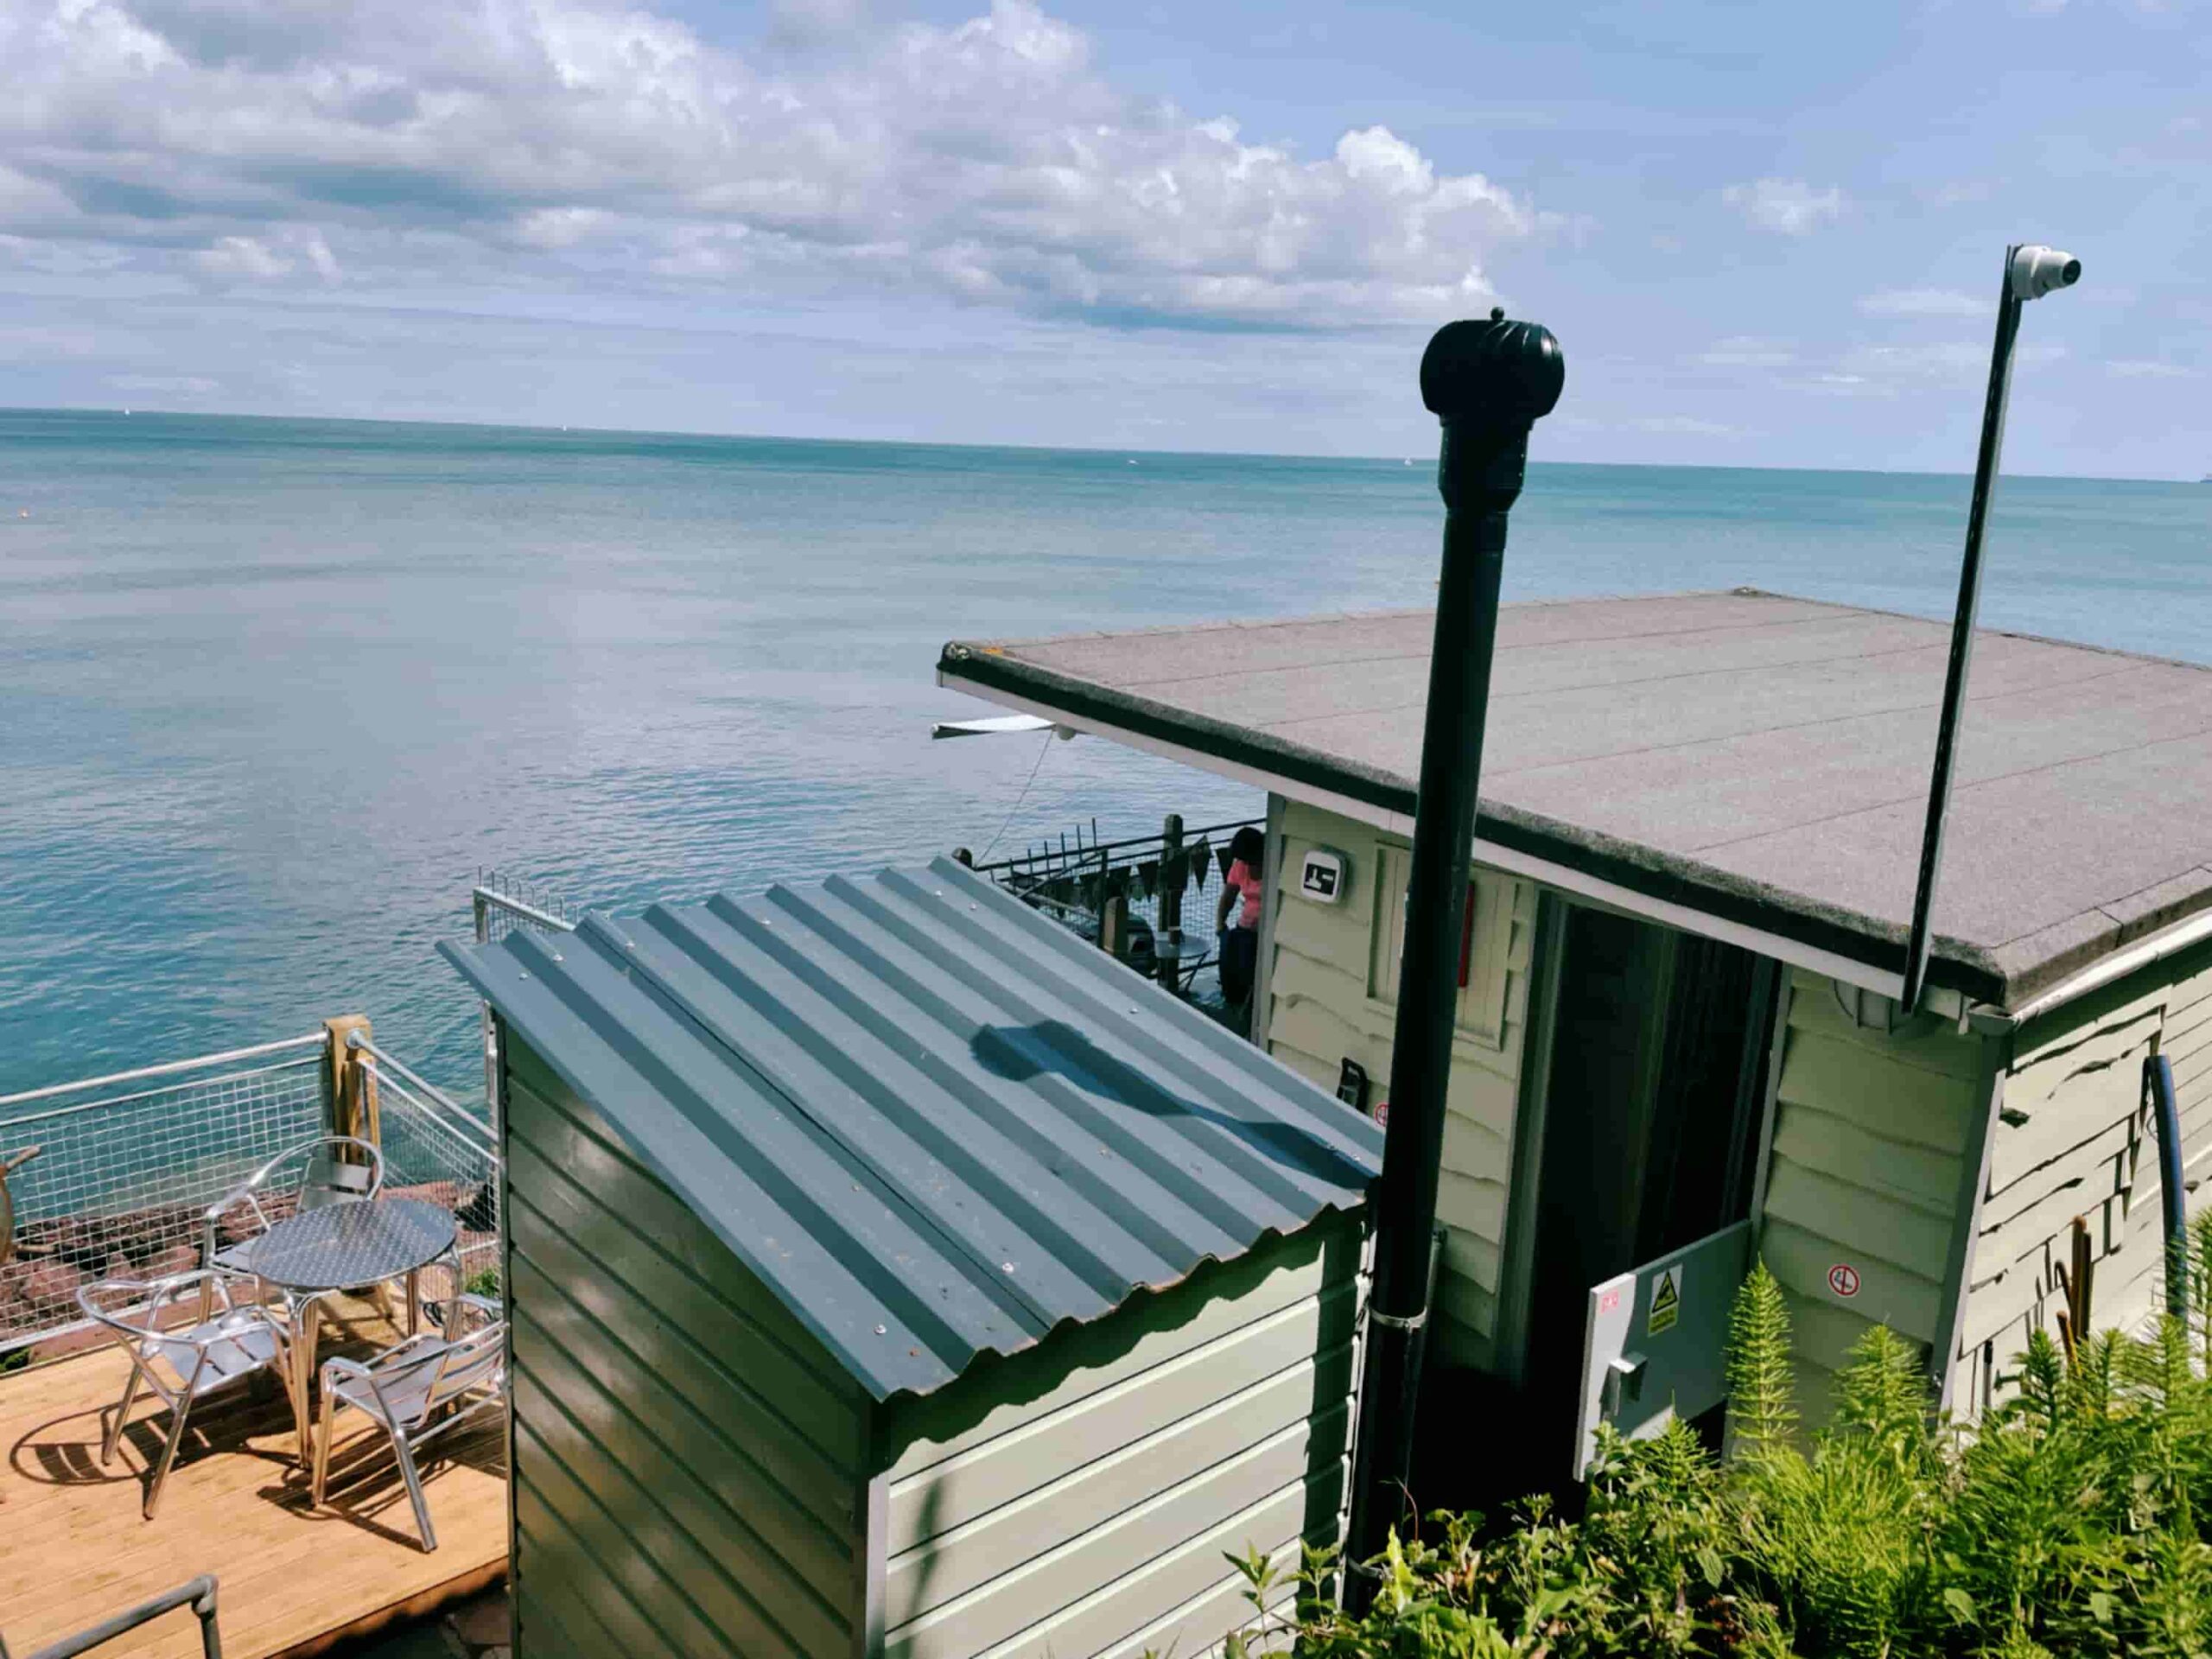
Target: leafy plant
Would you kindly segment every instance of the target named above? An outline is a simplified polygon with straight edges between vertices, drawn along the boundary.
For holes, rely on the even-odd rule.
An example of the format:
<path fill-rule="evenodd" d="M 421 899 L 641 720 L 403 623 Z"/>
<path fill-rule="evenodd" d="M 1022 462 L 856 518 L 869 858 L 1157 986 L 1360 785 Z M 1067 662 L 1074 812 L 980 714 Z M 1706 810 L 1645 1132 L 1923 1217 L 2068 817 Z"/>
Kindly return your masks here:
<path fill-rule="evenodd" d="M 1796 1659 L 2212 1658 L 2212 1385 L 2202 1373 L 2212 1347 L 2212 1220 L 2198 1226 L 2190 1263 L 2196 1294 L 2147 1340 L 2111 1333 L 2083 1342 L 2070 1361 L 2040 1332 L 2020 1357 L 2018 1394 L 1977 1424 L 1954 1424 L 1936 1414 L 1918 1350 L 1884 1327 L 1867 1331 L 1835 1379 L 1832 1425 L 1815 1437 L 1802 1433 L 1793 1392 L 1789 1313 L 1780 1287 L 1760 1265 L 1738 1294 L 1730 1332 L 1731 1455 L 1719 1459 L 1682 1424 L 1637 1442 L 1603 1430 L 1583 1515 L 1567 1521 L 1545 1498 L 1530 1498 L 1496 1526 L 1477 1515 L 1439 1515 L 1355 1569 L 1371 1593 L 1357 1616 L 1335 1594 L 1345 1570 L 1332 1554 L 1308 1552 L 1294 1573 L 1259 1554 L 1237 1559 L 1254 1618 L 1224 1650 L 1229 1659 L 1294 1653 L 1304 1659 L 1574 1659 L 1656 1656 Z"/>

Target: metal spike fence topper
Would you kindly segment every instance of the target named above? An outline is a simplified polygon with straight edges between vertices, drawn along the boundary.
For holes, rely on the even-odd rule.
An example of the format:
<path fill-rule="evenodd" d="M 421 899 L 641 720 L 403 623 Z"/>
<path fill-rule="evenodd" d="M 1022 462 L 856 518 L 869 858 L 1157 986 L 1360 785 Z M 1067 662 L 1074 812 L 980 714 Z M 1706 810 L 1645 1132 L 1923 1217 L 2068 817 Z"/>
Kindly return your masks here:
<path fill-rule="evenodd" d="M 2082 262 L 2069 255 L 2040 245 L 2016 245 L 2007 247 L 1998 303 L 1995 332 L 1942 708 L 1938 725 L 1916 893 L 1898 1004 L 1906 1014 L 1916 1011 L 1924 989 L 1931 940 L 1932 908 L 1939 874 L 1958 730 L 1972 652 L 1980 588 L 1982 545 L 2001 453 L 2015 341 L 2024 303 L 2078 282 Z"/>
<path fill-rule="evenodd" d="M 1355 1562 L 1378 1554 L 1408 1491 L 1429 1287 L 1429 1261 L 1457 997 L 1459 938 L 1470 862 L 1509 512 L 1522 486 L 1530 427 L 1558 404 L 1565 363 L 1557 340 L 1540 324 L 1509 321 L 1497 309 L 1488 320 L 1450 322 L 1432 338 L 1420 368 L 1422 400 L 1442 423 L 1438 483 L 1446 510 L 1417 798 L 1382 1168 L 1373 1193 L 1376 1241 L 1356 1452 L 1350 1549 Z M 1353 1574 L 1348 1590 L 1363 1610 L 1374 1589 L 1366 1574 Z"/>

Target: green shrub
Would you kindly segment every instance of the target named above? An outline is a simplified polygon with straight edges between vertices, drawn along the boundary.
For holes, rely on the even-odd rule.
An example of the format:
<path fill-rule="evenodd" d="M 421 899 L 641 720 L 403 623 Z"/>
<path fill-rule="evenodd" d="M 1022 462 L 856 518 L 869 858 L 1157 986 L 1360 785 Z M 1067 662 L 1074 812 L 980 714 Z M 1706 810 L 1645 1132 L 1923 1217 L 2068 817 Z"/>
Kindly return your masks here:
<path fill-rule="evenodd" d="M 1787 1313 L 1778 1286 L 1760 1265 L 1738 1294 L 1730 1333 L 1732 1455 L 1716 1459 L 1682 1424 L 1637 1443 L 1602 1430 L 1583 1516 L 1567 1522 L 1535 1497 L 1498 1524 L 1441 1513 L 1361 1569 L 1376 1586 L 1370 1610 L 1354 1618 L 1334 1597 L 1339 1562 L 1312 1552 L 1289 1577 L 1260 1556 L 1238 1560 L 1255 1612 L 1228 1659 L 1295 1652 L 1303 1659 L 1596 1659 L 1602 1656 L 1742 1656 L 1751 1659 L 2055 1659 L 2092 1655 L 2145 1659 L 2212 1659 L 2212 1386 L 2202 1375 L 2212 1350 L 2212 1221 L 2196 1238 L 2196 1306 L 2146 1341 L 2110 1334 L 2084 1343 L 2070 1362 L 2040 1332 L 2021 1357 L 2018 1394 L 1973 1426 L 1938 1419 L 1917 1351 L 1884 1327 L 1869 1330 L 1835 1381 L 1832 1426 L 1809 1440 L 1797 1429 Z"/>

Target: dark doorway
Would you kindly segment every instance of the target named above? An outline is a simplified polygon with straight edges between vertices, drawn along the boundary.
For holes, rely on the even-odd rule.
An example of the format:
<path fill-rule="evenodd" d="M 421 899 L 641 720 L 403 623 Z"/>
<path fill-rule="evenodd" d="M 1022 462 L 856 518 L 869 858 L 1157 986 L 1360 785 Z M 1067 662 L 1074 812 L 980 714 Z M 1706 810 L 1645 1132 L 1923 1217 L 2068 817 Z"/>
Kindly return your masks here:
<path fill-rule="evenodd" d="M 1541 1121 L 1522 1395 L 1540 1485 L 1560 1485 L 1568 1467 L 1579 1395 L 1588 1292 L 1593 1285 L 1725 1227 L 1747 1214 L 1759 1128 L 1776 974 L 1775 964 L 1734 946 L 1682 934 L 1610 912 L 1568 906 L 1554 935 L 1560 958 Z"/>

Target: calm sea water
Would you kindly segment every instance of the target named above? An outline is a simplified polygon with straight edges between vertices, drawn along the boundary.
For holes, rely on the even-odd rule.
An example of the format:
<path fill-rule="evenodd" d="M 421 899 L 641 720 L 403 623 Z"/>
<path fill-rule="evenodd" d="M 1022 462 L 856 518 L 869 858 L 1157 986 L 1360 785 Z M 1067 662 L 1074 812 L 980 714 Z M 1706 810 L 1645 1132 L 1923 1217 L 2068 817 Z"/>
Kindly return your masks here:
<path fill-rule="evenodd" d="M 461 1090 L 476 1087 L 472 1001 L 431 944 L 468 930 L 467 890 L 481 866 L 513 871 L 584 903 L 617 907 L 1056 835 L 1077 823 L 1138 834 L 1175 809 L 1198 821 L 1255 810 L 1249 791 L 1098 742 L 999 738 L 931 744 L 931 718 L 987 711 L 931 683 L 943 640 L 1417 604 L 1432 592 L 1440 513 L 1431 463 L 1050 452 L 137 415 L 0 411 L 0 1092 L 307 1030 L 326 1014 L 368 1012 L 385 1042 Z M 1516 516 L 1506 583 L 1512 597 L 1757 585 L 1929 614 L 1948 614 L 1967 498 L 1965 478 L 1535 465 Z M 1991 624 L 2212 662 L 2212 487 L 2014 479 L 2000 493 L 1983 615 Z"/>

